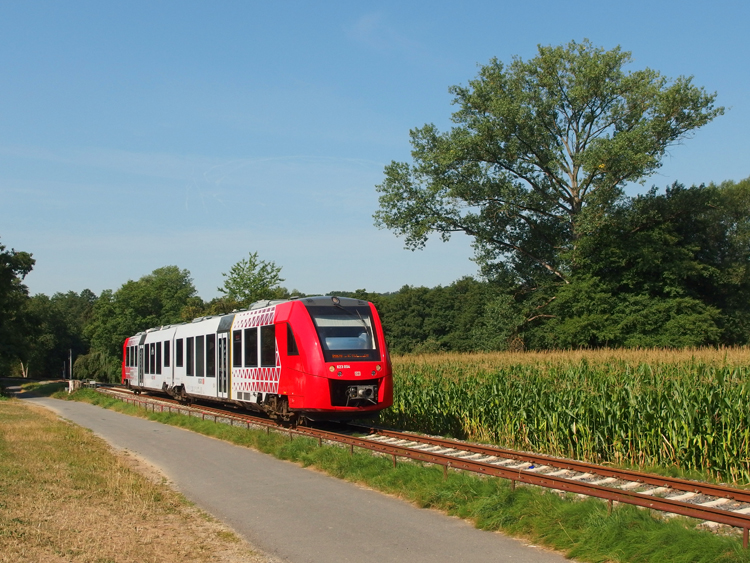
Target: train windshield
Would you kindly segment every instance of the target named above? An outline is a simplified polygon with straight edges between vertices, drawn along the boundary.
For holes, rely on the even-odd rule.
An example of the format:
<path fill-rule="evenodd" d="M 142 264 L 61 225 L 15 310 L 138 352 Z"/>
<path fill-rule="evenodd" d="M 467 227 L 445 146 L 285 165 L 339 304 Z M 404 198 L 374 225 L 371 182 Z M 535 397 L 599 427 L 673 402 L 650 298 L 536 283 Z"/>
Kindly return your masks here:
<path fill-rule="evenodd" d="M 342 361 L 375 361 L 380 360 L 371 312 L 368 306 L 352 306 L 346 307 L 338 305 L 336 306 L 311 306 L 307 307 L 315 326 L 327 362 Z"/>

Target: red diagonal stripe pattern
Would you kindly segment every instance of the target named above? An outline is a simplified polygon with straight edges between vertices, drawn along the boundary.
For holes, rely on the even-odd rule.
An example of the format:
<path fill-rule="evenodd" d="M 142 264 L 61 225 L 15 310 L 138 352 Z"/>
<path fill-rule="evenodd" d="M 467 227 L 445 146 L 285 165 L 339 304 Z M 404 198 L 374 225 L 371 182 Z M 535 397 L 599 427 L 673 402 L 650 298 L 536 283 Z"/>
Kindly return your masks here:
<path fill-rule="evenodd" d="M 276 367 L 244 368 L 233 368 L 232 387 L 234 392 L 247 392 L 278 393 L 279 382 L 281 370 L 280 358 L 277 347 L 276 352 Z"/>
<path fill-rule="evenodd" d="M 274 324 L 275 317 L 276 305 L 268 307 L 249 311 L 244 311 L 236 314 L 233 326 L 234 329 L 249 328 Z"/>

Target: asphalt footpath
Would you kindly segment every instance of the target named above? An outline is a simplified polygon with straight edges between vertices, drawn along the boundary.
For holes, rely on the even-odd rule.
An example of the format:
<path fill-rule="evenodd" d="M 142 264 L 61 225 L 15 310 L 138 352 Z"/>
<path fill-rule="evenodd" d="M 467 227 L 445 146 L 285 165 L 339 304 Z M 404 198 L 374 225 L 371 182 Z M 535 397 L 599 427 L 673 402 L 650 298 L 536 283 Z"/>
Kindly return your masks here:
<path fill-rule="evenodd" d="M 44 398 L 27 398 L 29 402 L 48 407 L 65 419 L 90 429 L 115 447 L 133 452 L 159 468 L 182 494 L 206 511 L 227 524 L 253 544 L 272 556 L 295 563 L 377 563 L 400 562 L 430 563 L 471 561 L 527 563 L 559 563 L 570 561 L 559 555 L 497 533 L 477 530 L 465 521 L 431 510 L 421 509 L 403 501 L 246 448 L 237 446 L 181 429 L 121 414 L 85 403 Z"/>

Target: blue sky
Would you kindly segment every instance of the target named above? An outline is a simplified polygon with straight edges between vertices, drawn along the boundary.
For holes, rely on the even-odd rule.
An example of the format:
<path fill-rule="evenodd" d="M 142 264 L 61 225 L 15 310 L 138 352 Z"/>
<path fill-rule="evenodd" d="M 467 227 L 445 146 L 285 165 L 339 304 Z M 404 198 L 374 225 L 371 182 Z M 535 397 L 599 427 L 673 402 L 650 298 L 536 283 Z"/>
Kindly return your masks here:
<path fill-rule="evenodd" d="M 467 83 L 490 58 L 534 57 L 537 44 L 556 45 L 586 38 L 607 49 L 619 45 L 633 53 L 633 70 L 648 66 L 670 77 L 693 74 L 695 83 L 717 93 L 728 112 L 671 150 L 660 172 L 647 181 L 647 186 L 744 179 L 750 175 L 750 43 L 746 38 L 750 14 L 749 2 L 551 2 L 428 1 L 399 2 L 70 2 L 0 2 L 0 244 L 33 253 L 38 263 L 26 281 L 32 293 L 112 289 L 168 264 L 189 269 L 202 298 L 213 298 L 225 272 L 251 250 L 283 267 L 284 285 L 308 293 L 359 289 L 394 291 L 405 284 L 433 286 L 477 273 L 468 239 L 458 236 L 448 244 L 435 240 L 424 251 L 410 252 L 391 232 L 378 230 L 372 220 L 384 166 L 392 160 L 409 160 L 408 130 L 431 122 L 446 130 L 453 110 L 448 86 Z"/>

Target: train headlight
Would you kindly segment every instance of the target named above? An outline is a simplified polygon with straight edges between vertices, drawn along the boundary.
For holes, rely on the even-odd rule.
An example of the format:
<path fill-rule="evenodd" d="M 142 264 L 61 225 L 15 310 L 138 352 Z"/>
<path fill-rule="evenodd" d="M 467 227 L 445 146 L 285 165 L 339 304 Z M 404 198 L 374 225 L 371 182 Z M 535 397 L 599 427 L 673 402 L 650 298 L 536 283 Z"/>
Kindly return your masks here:
<path fill-rule="evenodd" d="M 381 371 L 382 368 L 381 365 L 377 364 L 379 365 L 376 365 L 376 369 L 377 371 Z"/>
<path fill-rule="evenodd" d="M 334 372 L 335 370 L 334 366 L 329 366 L 329 370 L 330 372 Z"/>

